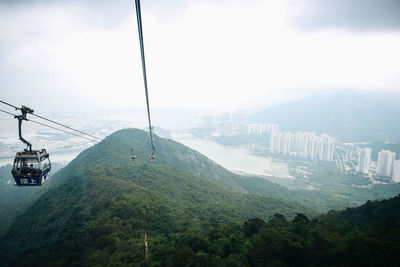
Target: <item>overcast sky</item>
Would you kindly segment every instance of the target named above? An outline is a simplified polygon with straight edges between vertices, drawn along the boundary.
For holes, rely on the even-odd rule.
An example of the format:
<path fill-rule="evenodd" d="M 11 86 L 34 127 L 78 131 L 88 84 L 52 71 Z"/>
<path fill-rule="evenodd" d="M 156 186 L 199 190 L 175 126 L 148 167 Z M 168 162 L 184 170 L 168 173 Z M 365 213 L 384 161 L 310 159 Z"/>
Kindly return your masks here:
<path fill-rule="evenodd" d="M 216 0 L 142 0 L 142 13 L 151 104 L 153 108 L 182 109 L 202 109 L 223 110 L 252 109 L 287 100 L 296 99 L 314 92 L 329 91 L 349 88 L 361 91 L 400 91 L 400 0 Z M 30 105 L 44 111 L 54 111 L 57 107 L 64 110 L 126 107 L 143 108 L 145 103 L 136 20 L 133 0 L 100 1 L 0 0 L 0 75 L 1 99 L 17 105 Z"/>

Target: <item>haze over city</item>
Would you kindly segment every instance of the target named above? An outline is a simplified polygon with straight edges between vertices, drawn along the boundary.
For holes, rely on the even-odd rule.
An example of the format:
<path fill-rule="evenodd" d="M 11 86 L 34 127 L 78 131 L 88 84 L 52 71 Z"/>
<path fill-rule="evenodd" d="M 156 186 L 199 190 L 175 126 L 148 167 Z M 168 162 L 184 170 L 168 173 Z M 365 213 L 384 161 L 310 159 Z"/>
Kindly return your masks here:
<path fill-rule="evenodd" d="M 399 92 L 400 44 L 399 2 L 395 0 L 375 1 L 371 0 L 333 1 L 323 4 L 319 1 L 257 1 L 199 1 L 195 0 L 179 1 L 152 1 L 143 1 L 143 19 L 151 104 L 154 109 L 185 110 L 230 110 L 245 109 L 253 111 L 275 104 L 308 96 L 313 93 L 329 92 L 346 89 L 361 91 L 381 91 Z M 42 112 L 70 111 L 81 110 L 88 112 L 103 109 L 128 108 L 144 108 L 144 98 L 136 23 L 133 2 L 125 0 L 111 1 L 59 1 L 34 0 L 30 1 L 1 1 L 0 6 L 0 61 L 0 80 L 2 84 L 2 97 L 18 105 L 29 104 Z"/>

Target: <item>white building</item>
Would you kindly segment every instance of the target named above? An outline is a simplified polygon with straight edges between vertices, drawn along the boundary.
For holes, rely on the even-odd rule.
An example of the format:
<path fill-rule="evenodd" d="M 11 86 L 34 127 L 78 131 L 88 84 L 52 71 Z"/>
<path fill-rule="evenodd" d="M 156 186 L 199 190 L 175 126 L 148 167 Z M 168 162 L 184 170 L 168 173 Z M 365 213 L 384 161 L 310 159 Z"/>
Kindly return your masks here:
<path fill-rule="evenodd" d="M 212 115 L 204 115 L 203 118 L 203 128 L 211 129 L 215 128 L 215 123 L 214 116 Z"/>
<path fill-rule="evenodd" d="M 359 151 L 359 155 L 358 162 L 357 171 L 363 173 L 368 174 L 371 157 L 371 152 L 372 152 L 371 148 L 364 148 Z"/>
<path fill-rule="evenodd" d="M 257 123 L 251 123 L 253 124 L 248 124 L 248 133 L 249 135 L 254 134 L 261 134 L 267 131 L 267 124 Z"/>
<path fill-rule="evenodd" d="M 249 135 L 254 134 L 258 134 L 276 132 L 278 129 L 278 125 L 275 123 L 250 123 L 252 124 L 248 124 L 248 133 Z"/>
<path fill-rule="evenodd" d="M 271 153 L 280 153 L 280 148 L 281 136 L 281 132 L 272 132 L 270 138 L 270 149 Z"/>
<path fill-rule="evenodd" d="M 274 123 L 268 123 L 267 126 L 267 132 L 272 133 L 270 132 L 278 131 L 278 124 Z"/>
<path fill-rule="evenodd" d="M 240 129 L 240 125 L 244 125 L 247 124 L 247 117 L 246 113 L 242 112 L 231 113 L 231 119 L 233 123 L 234 134 L 239 133 Z"/>
<path fill-rule="evenodd" d="M 326 133 L 320 136 L 316 136 L 314 132 L 298 132 L 294 134 L 289 132 L 272 132 L 270 140 L 270 149 L 271 153 L 277 153 L 297 155 L 303 157 L 313 159 L 317 159 L 325 161 L 332 161 L 334 153 L 335 147 L 335 138 L 330 137 Z"/>
<path fill-rule="evenodd" d="M 383 176 L 387 176 L 391 177 L 393 174 L 393 167 L 396 155 L 396 153 L 388 150 L 381 150 L 381 152 L 379 152 L 378 159 L 377 174 Z"/>
<path fill-rule="evenodd" d="M 234 124 L 232 120 L 228 120 L 230 121 L 225 122 L 225 135 L 229 136 L 233 136 L 234 134 Z"/>
<path fill-rule="evenodd" d="M 393 181 L 396 182 L 400 182 L 400 158 L 399 160 L 395 160 L 394 162 L 393 175 Z"/>

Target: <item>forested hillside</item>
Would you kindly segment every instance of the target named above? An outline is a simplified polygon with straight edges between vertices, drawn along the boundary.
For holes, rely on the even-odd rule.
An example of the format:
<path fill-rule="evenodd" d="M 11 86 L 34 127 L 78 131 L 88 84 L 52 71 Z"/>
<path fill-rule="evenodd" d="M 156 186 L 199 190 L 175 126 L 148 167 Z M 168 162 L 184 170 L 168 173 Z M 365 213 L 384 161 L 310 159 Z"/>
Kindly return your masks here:
<path fill-rule="evenodd" d="M 213 181 L 230 173 L 222 168 L 211 177 L 213 162 L 200 160 L 204 156 L 172 141 L 156 138 L 157 161 L 152 163 L 147 161 L 148 149 L 146 142 L 148 134 L 142 131 L 130 129 L 117 132 L 82 153 L 66 167 L 61 170 L 51 178 L 61 182 L 57 188 L 51 188 L 18 217 L 0 241 L 1 260 L 3 264 L 20 266 L 87 265 L 103 264 L 105 260 L 110 264 L 115 263 L 129 264 L 143 262 L 143 235 L 147 230 L 149 238 L 181 232 L 188 228 L 195 229 L 199 228 L 204 224 L 220 224 L 233 223 L 255 217 L 266 220 L 277 212 L 282 213 L 291 218 L 298 212 L 314 215 L 312 210 L 298 204 L 261 196 L 239 193 L 225 189 Z M 138 153 L 136 162 L 130 160 L 130 147 L 135 147 Z M 236 188 L 234 181 L 227 179 L 226 184 Z"/>
<path fill-rule="evenodd" d="M 316 219 L 311 219 L 303 214 L 298 214 L 293 220 L 288 220 L 285 216 L 278 214 L 268 221 L 255 218 L 238 224 L 220 225 L 205 225 L 198 231 L 189 229 L 181 233 L 173 235 L 161 235 L 151 240 L 152 253 L 150 255 L 149 265 L 172 266 L 399 266 L 400 256 L 400 196 L 387 200 L 369 202 L 358 208 L 354 208 L 343 211 L 331 211 L 326 215 Z"/>
<path fill-rule="evenodd" d="M 7 165 L 0 167 L 0 236 L 6 231 L 10 224 L 14 221 L 16 217 L 27 209 L 34 202 L 43 194 L 50 188 L 56 185 L 57 183 L 56 179 L 50 179 L 46 184 L 46 186 L 40 187 L 29 188 L 17 187 L 14 186 L 14 180 L 11 174 L 12 165 Z M 53 163 L 52 166 L 51 176 L 64 166 L 57 163 Z"/>

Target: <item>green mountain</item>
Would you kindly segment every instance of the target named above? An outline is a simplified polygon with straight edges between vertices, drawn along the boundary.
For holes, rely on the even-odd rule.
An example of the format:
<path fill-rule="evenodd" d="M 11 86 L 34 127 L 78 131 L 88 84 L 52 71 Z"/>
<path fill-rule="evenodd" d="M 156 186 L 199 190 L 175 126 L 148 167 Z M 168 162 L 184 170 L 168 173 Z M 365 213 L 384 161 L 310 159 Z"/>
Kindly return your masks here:
<path fill-rule="evenodd" d="M 216 224 L 232 223 L 255 217 L 266 219 L 277 213 L 282 213 L 289 217 L 294 217 L 297 211 L 313 215 L 312 211 L 298 204 L 268 197 L 249 194 L 238 182 L 239 178 L 198 153 L 174 141 L 155 137 L 155 145 L 157 149 L 157 162 L 149 162 L 147 158 L 149 153 L 149 137 L 145 131 L 130 129 L 116 132 L 96 145 L 84 151 L 66 167 L 57 172 L 53 177 L 59 186 L 49 189 L 27 208 L 12 224 L 0 241 L 0 262 L 4 265 L 28 266 L 81 265 L 112 265 L 118 263 L 125 265 L 143 262 L 144 241 L 143 236 L 146 230 L 150 238 L 157 236 L 180 232 L 187 228 L 198 229 L 205 223 Z M 137 152 L 137 159 L 131 162 L 130 155 L 131 147 Z"/>
<path fill-rule="evenodd" d="M 291 131 L 314 131 L 319 134 L 324 133 L 337 137 L 343 142 L 380 141 L 400 142 L 400 126 L 398 122 L 400 115 L 399 95 L 388 94 L 382 93 L 378 94 L 366 93 L 361 94 L 354 91 L 343 91 L 333 95 L 313 95 L 300 100 L 281 104 L 266 109 L 251 115 L 248 119 L 254 122 L 271 122 L 278 123 L 281 129 Z"/>

